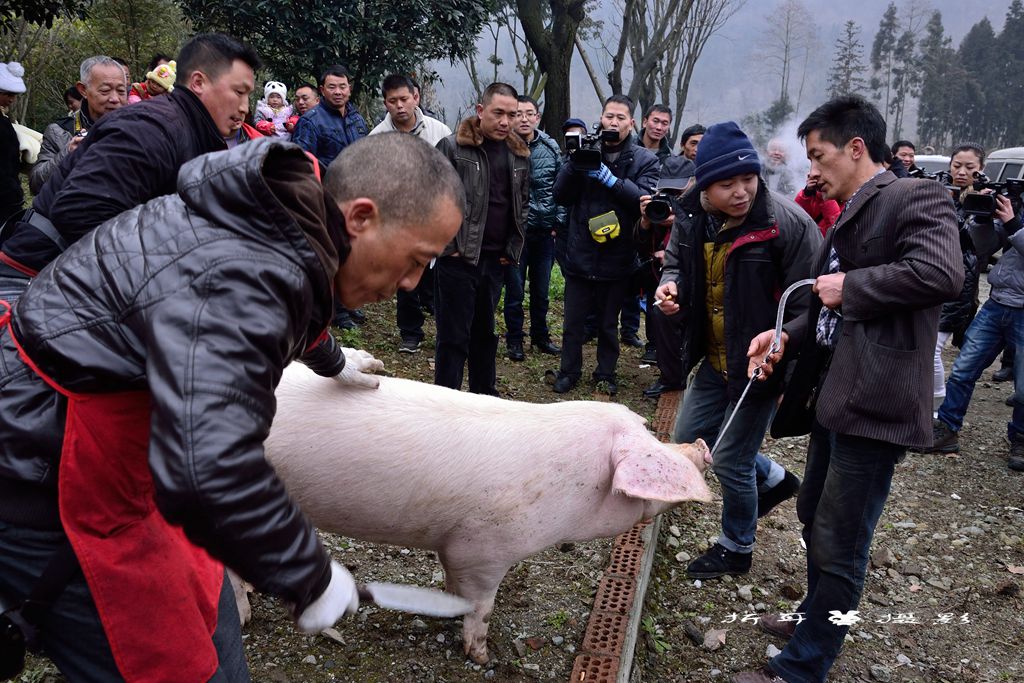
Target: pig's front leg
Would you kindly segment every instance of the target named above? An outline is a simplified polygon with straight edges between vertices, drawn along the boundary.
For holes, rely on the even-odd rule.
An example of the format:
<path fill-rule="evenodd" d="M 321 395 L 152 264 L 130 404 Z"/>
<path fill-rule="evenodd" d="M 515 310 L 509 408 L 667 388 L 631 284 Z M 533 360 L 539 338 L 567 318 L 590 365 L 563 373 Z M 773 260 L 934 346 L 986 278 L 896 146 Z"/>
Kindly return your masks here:
<path fill-rule="evenodd" d="M 445 573 L 445 590 L 470 600 L 474 606 L 474 611 L 464 616 L 463 629 L 463 645 L 465 654 L 478 664 L 485 664 L 489 659 L 487 648 L 487 636 L 489 620 L 493 610 L 495 597 L 499 584 L 512 564 L 504 561 L 481 561 L 481 556 L 485 556 L 494 549 L 475 548 L 471 551 L 440 552 L 439 556 Z"/>

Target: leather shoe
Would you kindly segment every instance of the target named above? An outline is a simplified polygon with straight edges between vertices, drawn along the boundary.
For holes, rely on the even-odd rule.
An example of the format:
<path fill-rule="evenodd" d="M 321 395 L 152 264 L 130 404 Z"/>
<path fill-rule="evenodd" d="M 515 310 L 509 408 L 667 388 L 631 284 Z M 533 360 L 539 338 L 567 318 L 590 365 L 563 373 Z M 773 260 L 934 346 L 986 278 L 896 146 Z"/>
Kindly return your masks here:
<path fill-rule="evenodd" d="M 522 342 L 507 342 L 507 355 L 510 360 L 516 362 L 520 362 L 525 360 L 525 355 Z"/>
<path fill-rule="evenodd" d="M 783 481 L 768 490 L 764 493 L 758 495 L 758 518 L 766 516 L 773 508 L 797 494 L 801 483 L 799 477 L 786 470 Z"/>
<path fill-rule="evenodd" d="M 552 388 L 555 393 L 566 393 L 575 387 L 578 382 L 578 378 L 559 373 L 555 380 Z"/>
<path fill-rule="evenodd" d="M 997 382 L 1004 382 L 1012 380 L 1014 376 L 1013 365 L 1009 366 L 1005 366 L 993 372 L 992 377 L 992 381 Z"/>
<path fill-rule="evenodd" d="M 640 348 L 644 346 L 643 342 L 636 333 L 631 332 L 627 333 L 623 333 L 620 338 L 622 344 L 628 346 L 636 348 Z"/>
<path fill-rule="evenodd" d="M 532 341 L 532 348 L 542 353 L 550 355 L 560 355 L 561 351 L 560 347 L 552 343 L 550 339 L 544 339 L 546 340 Z"/>
<path fill-rule="evenodd" d="M 762 614 L 757 623 L 757 627 L 761 630 L 769 634 L 787 640 L 791 638 L 795 632 L 798 622 L 795 620 L 783 620 L 779 614 Z"/>
<path fill-rule="evenodd" d="M 618 387 L 615 379 L 604 378 L 600 379 L 595 379 L 595 385 L 596 391 L 612 396 L 617 395 Z"/>
<path fill-rule="evenodd" d="M 676 391 L 680 390 L 681 386 L 677 384 L 666 384 L 658 380 L 650 386 L 643 390 L 644 397 L 653 399 L 658 398 L 665 392 Z"/>
<path fill-rule="evenodd" d="M 735 675 L 730 678 L 730 683 L 786 683 L 784 679 L 776 675 L 772 670 L 767 667 L 763 667 L 755 671 L 746 671 Z"/>

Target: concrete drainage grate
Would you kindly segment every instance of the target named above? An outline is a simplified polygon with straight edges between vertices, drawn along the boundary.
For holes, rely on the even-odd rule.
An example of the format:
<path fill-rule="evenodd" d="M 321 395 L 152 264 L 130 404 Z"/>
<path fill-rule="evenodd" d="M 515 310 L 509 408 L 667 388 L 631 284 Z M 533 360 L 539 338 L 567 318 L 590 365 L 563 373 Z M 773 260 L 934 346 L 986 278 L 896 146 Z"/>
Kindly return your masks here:
<path fill-rule="evenodd" d="M 656 546 L 660 520 L 639 523 L 615 539 L 609 563 L 599 584 L 581 647 L 570 676 L 569 683 L 623 683 L 629 679 L 642 608 L 642 603 Z M 681 392 L 667 392 L 660 397 L 651 430 L 660 441 L 669 442 Z"/>

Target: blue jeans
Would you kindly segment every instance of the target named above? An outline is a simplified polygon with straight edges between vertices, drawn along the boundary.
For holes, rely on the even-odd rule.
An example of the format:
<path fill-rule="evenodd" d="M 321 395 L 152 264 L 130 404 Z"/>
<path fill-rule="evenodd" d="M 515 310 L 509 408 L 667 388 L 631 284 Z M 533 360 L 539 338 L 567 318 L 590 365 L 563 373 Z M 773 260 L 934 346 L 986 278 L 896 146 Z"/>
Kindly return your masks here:
<path fill-rule="evenodd" d="M 1024 309 L 1005 306 L 989 298 L 979 310 L 965 333 L 965 339 L 959 355 L 956 359 L 946 384 L 946 396 L 938 412 L 938 419 L 955 432 L 960 430 L 977 381 L 984 370 L 992 364 L 1004 347 L 1013 349 L 1018 356 L 1024 358 Z M 1014 363 L 1014 373 L 1015 387 L 1013 399 L 1014 406 L 1011 420 L 1007 425 L 1010 441 L 1024 440 L 1024 363 Z"/>
<path fill-rule="evenodd" d="M 732 552 L 751 553 L 755 540 L 758 509 L 758 483 L 765 481 L 772 462 L 758 451 L 776 408 L 775 396 L 748 395 L 714 456 L 712 468 L 721 483 L 723 497 L 721 545 Z M 676 443 L 690 443 L 701 437 L 712 447 L 724 422 L 735 408 L 735 402 L 729 399 L 726 380 L 704 360 L 687 388 L 677 414 L 672 440 Z"/>
<path fill-rule="evenodd" d="M 503 312 L 507 330 L 506 343 L 523 342 L 525 316 L 523 306 L 525 295 L 525 283 L 529 281 L 530 299 L 530 338 L 535 343 L 550 342 L 550 335 L 546 319 L 549 308 L 549 293 L 551 274 L 554 261 L 554 238 L 549 234 L 527 233 L 520 260 L 519 267 L 507 267 L 505 275 L 505 295 Z"/>
<path fill-rule="evenodd" d="M 803 525 L 803 537 L 807 547 L 807 595 L 798 609 L 804 618 L 781 653 L 770 661 L 769 667 L 789 683 L 823 683 L 840 650 L 849 627 L 829 622 L 831 610 L 846 613 L 857 609 L 863 589 L 873 534 L 889 492 L 895 465 L 905 452 L 904 447 L 867 438 L 832 433 L 815 423 L 812 430 L 803 482 L 797 500 L 798 517 Z"/>
<path fill-rule="evenodd" d="M 85 578 L 79 570 L 38 624 L 43 651 L 69 680 L 102 683 L 122 680 Z M 52 555 L 65 541 L 65 533 L 59 530 L 39 530 L 16 526 L 0 521 L 0 592 L 12 598 L 22 598 L 28 594 L 47 565 Z M 241 629 L 230 581 L 225 573 L 218 608 L 217 624 L 212 640 L 219 658 L 219 667 L 210 681 L 214 683 L 246 683 L 250 680 L 241 637 Z"/>

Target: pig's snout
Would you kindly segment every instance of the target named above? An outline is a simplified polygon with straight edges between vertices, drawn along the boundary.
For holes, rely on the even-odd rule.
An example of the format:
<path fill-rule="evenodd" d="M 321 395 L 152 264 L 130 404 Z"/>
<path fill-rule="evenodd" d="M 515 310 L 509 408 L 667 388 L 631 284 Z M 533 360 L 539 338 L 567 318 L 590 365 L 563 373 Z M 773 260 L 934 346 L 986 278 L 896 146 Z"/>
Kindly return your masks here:
<path fill-rule="evenodd" d="M 703 439 L 698 438 L 694 445 L 698 450 L 703 463 L 702 470 L 713 463 L 711 451 Z"/>
<path fill-rule="evenodd" d="M 704 473 L 712 462 L 712 458 L 710 450 L 706 443 L 703 439 L 697 439 L 693 444 L 679 444 L 675 446 L 684 456 L 692 462 L 699 472 Z"/>

